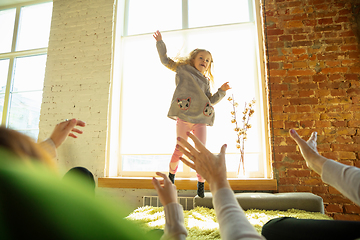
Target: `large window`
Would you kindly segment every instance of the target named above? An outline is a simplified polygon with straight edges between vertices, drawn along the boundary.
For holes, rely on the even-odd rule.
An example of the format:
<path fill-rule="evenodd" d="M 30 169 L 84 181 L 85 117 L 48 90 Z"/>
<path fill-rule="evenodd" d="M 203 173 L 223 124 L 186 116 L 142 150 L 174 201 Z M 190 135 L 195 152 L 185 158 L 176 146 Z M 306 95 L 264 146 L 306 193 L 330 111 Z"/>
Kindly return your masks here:
<path fill-rule="evenodd" d="M 236 144 L 235 126 L 231 121 L 232 104 L 226 99 L 233 94 L 235 99 L 240 104 L 238 118 L 242 118 L 243 105 L 256 98 L 255 114 L 250 121 L 252 127 L 248 132 L 248 139 L 245 145 L 245 165 L 249 177 L 269 177 L 265 131 L 264 99 L 259 71 L 259 44 L 252 0 L 156 0 L 152 1 L 126 0 L 118 4 L 117 36 L 116 40 L 114 86 L 112 97 L 112 115 L 116 110 L 120 112 L 119 117 L 112 121 L 112 135 L 114 136 L 114 129 L 118 130 L 120 137 L 111 137 L 109 169 L 110 176 L 152 176 L 154 171 L 168 171 L 168 165 L 176 144 L 176 122 L 166 117 L 175 87 L 175 73 L 169 70 L 161 64 L 152 35 L 154 31 L 160 30 L 167 48 L 169 57 L 186 54 L 196 48 L 205 48 L 211 52 L 214 60 L 214 70 L 215 84 L 213 94 L 224 82 L 229 82 L 232 88 L 221 102 L 214 106 L 216 114 L 214 126 L 207 128 L 207 147 L 214 153 L 219 152 L 222 145 L 227 142 L 227 168 L 229 177 L 235 177 L 240 156 Z M 195 172 L 180 162 L 177 177 L 196 177 Z"/>
<path fill-rule="evenodd" d="M 0 9 L 0 46 L 0 114 L 1 124 L 24 133 L 37 140 L 39 130 L 38 128 L 39 120 L 46 61 L 52 11 L 52 2 L 44 2 L 30 5 L 19 5 L 4 9 Z"/>

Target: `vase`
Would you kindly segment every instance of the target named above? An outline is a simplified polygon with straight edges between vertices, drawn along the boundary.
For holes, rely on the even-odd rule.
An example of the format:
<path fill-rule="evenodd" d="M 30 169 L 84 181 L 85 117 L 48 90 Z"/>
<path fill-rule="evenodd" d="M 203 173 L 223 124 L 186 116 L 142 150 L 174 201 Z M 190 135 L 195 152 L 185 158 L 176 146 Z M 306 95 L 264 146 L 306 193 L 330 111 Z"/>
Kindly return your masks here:
<path fill-rule="evenodd" d="M 245 168 L 244 160 L 244 156 L 245 155 L 241 154 L 237 173 L 238 178 L 246 178 L 247 176 Z"/>

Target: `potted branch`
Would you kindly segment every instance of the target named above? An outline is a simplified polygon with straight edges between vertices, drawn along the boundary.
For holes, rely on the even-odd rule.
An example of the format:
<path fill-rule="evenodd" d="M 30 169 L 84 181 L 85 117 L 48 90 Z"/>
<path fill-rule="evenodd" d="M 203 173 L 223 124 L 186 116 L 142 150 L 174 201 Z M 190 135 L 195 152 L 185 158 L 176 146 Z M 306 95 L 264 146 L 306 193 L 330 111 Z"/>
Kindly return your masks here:
<path fill-rule="evenodd" d="M 233 96 L 228 98 L 228 101 L 232 104 L 233 110 L 231 113 L 232 118 L 231 122 L 235 124 L 235 129 L 234 129 L 237 134 L 236 146 L 238 150 L 239 148 L 240 154 L 240 159 L 238 168 L 237 172 L 238 176 L 246 176 L 245 172 L 244 158 L 245 152 L 244 148 L 245 146 L 245 142 L 247 138 L 247 130 L 251 128 L 251 126 L 249 123 L 250 119 L 253 115 L 255 111 L 254 112 L 255 99 L 253 99 L 248 105 L 245 101 L 245 105 L 242 118 L 241 125 L 238 121 L 237 116 L 237 111 L 238 103 L 234 101 L 234 96 L 232 95 Z"/>

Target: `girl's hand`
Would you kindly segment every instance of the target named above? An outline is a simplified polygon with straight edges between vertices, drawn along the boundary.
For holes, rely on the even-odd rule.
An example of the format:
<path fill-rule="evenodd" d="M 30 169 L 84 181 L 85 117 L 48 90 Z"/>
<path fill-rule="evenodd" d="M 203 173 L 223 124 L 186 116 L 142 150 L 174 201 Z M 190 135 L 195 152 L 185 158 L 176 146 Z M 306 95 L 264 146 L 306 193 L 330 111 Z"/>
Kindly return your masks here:
<path fill-rule="evenodd" d="M 155 33 L 154 31 L 153 37 L 154 37 L 156 41 L 161 41 L 162 40 L 162 36 L 159 30 L 158 29 Z"/>
<path fill-rule="evenodd" d="M 226 91 L 230 89 L 231 89 L 231 88 L 228 83 L 230 82 L 227 82 L 223 84 L 220 88 L 221 90 Z"/>

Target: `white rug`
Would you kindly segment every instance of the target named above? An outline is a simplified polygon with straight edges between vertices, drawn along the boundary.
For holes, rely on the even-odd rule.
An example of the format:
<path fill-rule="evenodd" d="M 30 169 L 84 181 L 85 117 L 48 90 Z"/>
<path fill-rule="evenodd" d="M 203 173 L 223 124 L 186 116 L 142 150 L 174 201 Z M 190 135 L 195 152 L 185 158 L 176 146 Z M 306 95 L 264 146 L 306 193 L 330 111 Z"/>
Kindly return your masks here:
<path fill-rule="evenodd" d="M 220 237 L 219 228 L 214 209 L 210 209 L 201 207 L 196 207 L 194 210 L 184 211 L 185 225 L 188 231 L 188 235 L 187 239 L 221 239 Z M 324 219 L 331 220 L 332 218 L 324 214 L 317 212 L 307 212 L 303 210 L 291 209 L 287 211 L 272 211 L 258 210 L 254 209 L 245 211 L 246 215 L 251 223 L 260 234 L 263 225 L 271 219 L 279 217 L 292 217 L 304 219 Z M 165 221 L 163 207 L 155 207 L 145 206 L 135 210 L 126 218 L 138 222 L 145 229 L 164 229 Z"/>

